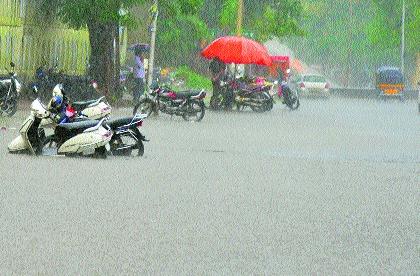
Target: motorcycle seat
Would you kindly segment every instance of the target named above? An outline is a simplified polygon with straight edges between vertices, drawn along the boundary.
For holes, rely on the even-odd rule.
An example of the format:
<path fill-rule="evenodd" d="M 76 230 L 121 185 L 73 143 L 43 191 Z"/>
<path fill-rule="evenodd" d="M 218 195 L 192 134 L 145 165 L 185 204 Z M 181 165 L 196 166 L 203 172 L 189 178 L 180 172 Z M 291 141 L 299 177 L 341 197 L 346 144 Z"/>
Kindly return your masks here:
<path fill-rule="evenodd" d="M 72 105 L 76 110 L 82 110 L 89 106 L 89 105 L 94 103 L 98 100 L 91 100 L 87 101 L 81 101 L 73 102 Z"/>
<path fill-rule="evenodd" d="M 192 97 L 197 96 L 199 95 L 201 91 L 195 90 L 197 91 L 185 91 L 177 92 L 176 94 L 178 99 L 181 98 L 188 98 Z"/>
<path fill-rule="evenodd" d="M 131 123 L 134 117 L 132 116 L 130 117 L 126 117 L 114 119 L 107 121 L 107 125 L 113 129 L 115 129 L 119 127 L 127 125 Z"/>
<path fill-rule="evenodd" d="M 98 121 L 96 120 L 82 120 L 84 121 L 79 121 L 71 123 L 64 123 L 57 126 L 56 129 L 62 129 L 67 131 L 82 130 L 88 129 L 88 128 L 96 126 L 98 123 Z"/>

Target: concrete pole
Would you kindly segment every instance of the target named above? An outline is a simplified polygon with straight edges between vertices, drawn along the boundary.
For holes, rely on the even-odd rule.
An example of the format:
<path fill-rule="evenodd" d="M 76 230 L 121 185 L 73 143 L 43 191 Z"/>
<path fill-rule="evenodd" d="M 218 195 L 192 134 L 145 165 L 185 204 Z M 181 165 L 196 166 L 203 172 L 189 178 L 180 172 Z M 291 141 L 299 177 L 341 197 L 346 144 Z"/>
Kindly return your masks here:
<path fill-rule="evenodd" d="M 345 86 L 347 89 L 350 85 L 350 80 L 352 73 L 351 66 L 353 65 L 351 64 L 352 58 L 353 37 L 354 21 L 353 0 L 349 0 L 349 25 L 350 25 L 348 29 L 348 40 L 349 40 L 348 44 L 347 59 L 346 78 L 345 82 Z"/>
<path fill-rule="evenodd" d="M 239 38 L 242 34 L 243 15 L 244 5 L 243 0 L 238 0 L 238 6 L 237 23 L 237 28 L 236 33 Z M 234 76 L 236 79 L 237 72 L 238 74 L 238 69 L 237 64 L 235 64 Z"/>
<path fill-rule="evenodd" d="M 157 22 L 158 14 L 158 0 L 154 0 L 154 3 L 150 11 L 151 13 L 152 19 L 151 30 L 150 28 L 151 34 L 150 53 L 148 65 L 148 71 L 147 86 L 147 90 L 150 91 L 150 87 L 152 83 L 153 76 L 154 62 L 155 47 L 156 35 Z"/>
<path fill-rule="evenodd" d="M 404 76 L 405 64 L 404 60 L 405 52 L 405 13 L 406 15 L 405 6 L 405 0 L 403 0 L 402 13 L 402 18 L 401 37 L 401 71 Z"/>

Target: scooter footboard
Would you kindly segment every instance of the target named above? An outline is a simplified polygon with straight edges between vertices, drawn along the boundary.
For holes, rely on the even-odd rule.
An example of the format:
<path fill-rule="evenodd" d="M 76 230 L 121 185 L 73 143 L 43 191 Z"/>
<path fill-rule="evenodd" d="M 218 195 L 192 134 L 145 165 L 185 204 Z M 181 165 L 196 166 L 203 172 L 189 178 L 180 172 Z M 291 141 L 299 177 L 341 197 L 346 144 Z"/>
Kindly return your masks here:
<path fill-rule="evenodd" d="M 29 146 L 26 140 L 22 134 L 21 134 L 13 140 L 8 146 L 8 151 L 12 153 L 20 152 L 25 150 L 29 150 Z"/>

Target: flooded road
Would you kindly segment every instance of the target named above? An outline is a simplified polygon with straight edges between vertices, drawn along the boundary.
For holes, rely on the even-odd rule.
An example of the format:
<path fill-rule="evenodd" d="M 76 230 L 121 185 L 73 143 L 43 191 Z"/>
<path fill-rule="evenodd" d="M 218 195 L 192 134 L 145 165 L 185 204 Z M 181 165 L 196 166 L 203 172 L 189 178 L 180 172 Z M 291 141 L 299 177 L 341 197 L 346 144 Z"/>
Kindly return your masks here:
<path fill-rule="evenodd" d="M 145 145 L 145 156 L 141 158 L 124 158 L 110 157 L 105 160 L 56 157 L 33 157 L 7 154 L 7 145 L 18 131 L 9 129 L 0 133 L 0 234 L 0 274 L 218 274 L 418 274 L 420 270 L 419 243 L 420 119 L 415 102 L 386 102 L 330 99 L 325 101 L 303 100 L 300 110 L 293 112 L 278 104 L 271 113 L 259 114 L 249 112 L 208 112 L 201 123 L 191 123 L 164 115 L 145 121 L 142 131 L 151 141 Z M 22 110 L 15 118 L 7 123 L 9 127 L 18 126 L 27 114 Z M 117 110 L 118 115 L 129 114 L 129 110 Z"/>

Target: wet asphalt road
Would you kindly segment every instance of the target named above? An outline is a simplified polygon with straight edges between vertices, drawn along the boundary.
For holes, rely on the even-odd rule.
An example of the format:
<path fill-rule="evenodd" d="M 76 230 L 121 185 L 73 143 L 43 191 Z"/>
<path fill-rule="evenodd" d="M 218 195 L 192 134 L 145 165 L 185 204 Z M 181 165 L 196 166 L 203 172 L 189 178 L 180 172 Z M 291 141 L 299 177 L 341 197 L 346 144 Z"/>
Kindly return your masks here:
<path fill-rule="evenodd" d="M 111 157 L 106 160 L 79 158 L 18 156 L 7 154 L 6 146 L 18 131 L 11 129 L 0 133 L 0 275 L 41 274 L 46 275 L 69 274 L 183 274 L 196 275 L 269 274 L 420 274 L 419 214 L 420 152 L 420 119 L 415 102 L 371 102 L 332 99 L 328 101 L 303 100 L 300 111 L 290 112 L 278 104 L 272 112 L 264 114 L 208 112 L 202 123 L 186 123 L 181 119 L 164 116 L 149 119 L 141 130 L 150 140 L 144 158 L 123 158 Z M 27 112 L 22 111 L 7 125 L 18 126 Z M 120 116 L 129 110 L 117 110 Z"/>

